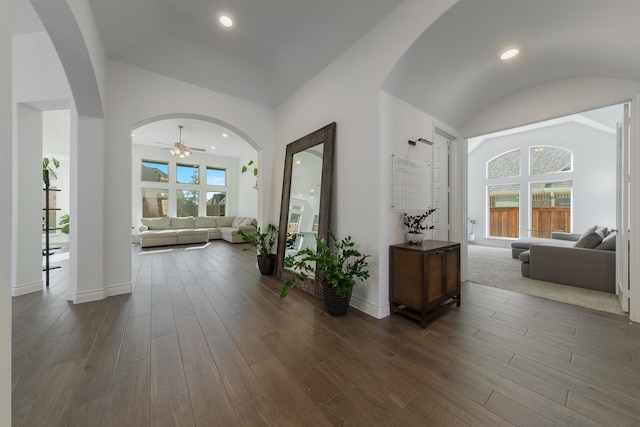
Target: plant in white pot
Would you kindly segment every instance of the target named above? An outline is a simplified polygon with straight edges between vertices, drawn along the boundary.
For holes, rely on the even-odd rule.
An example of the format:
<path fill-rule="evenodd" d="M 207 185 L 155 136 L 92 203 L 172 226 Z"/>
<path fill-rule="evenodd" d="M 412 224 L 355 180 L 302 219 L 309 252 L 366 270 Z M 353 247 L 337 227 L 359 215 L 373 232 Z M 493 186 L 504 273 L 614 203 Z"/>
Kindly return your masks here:
<path fill-rule="evenodd" d="M 426 219 L 437 209 L 431 208 L 425 211 L 424 213 L 412 215 L 403 212 L 403 224 L 409 229 L 406 235 L 408 243 L 416 244 L 420 243 L 425 239 L 425 230 L 430 230 L 435 228 L 433 224 L 429 226 L 425 224 Z"/>
<path fill-rule="evenodd" d="M 349 235 L 339 241 L 330 229 L 328 235 L 333 244 L 318 236 L 316 238 L 317 249 L 306 248 L 293 255 L 287 256 L 284 260 L 284 267 L 297 271 L 295 277 L 284 284 L 281 290 L 280 298 L 285 298 L 291 288 L 298 281 L 303 282 L 309 277 L 314 277 L 322 287 L 323 298 L 328 314 L 333 316 L 346 314 L 348 308 L 352 290 L 358 280 L 363 281 L 369 277 L 368 264 L 367 259 L 370 255 L 365 255 L 355 248 L 355 244 Z"/>
<path fill-rule="evenodd" d="M 476 220 L 469 217 L 468 216 L 468 221 L 471 225 L 468 235 L 468 241 L 470 242 L 474 242 L 475 238 L 474 231 L 474 226 L 477 222 Z"/>
<path fill-rule="evenodd" d="M 273 248 L 277 239 L 278 234 L 278 230 L 276 226 L 272 224 L 268 224 L 264 233 L 258 226 L 255 232 L 251 232 L 246 230 L 239 230 L 238 232 L 241 236 L 244 242 L 249 244 L 257 249 L 257 261 L 260 272 L 264 275 L 270 275 L 274 273 L 276 255 L 272 253 Z M 243 250 L 248 250 L 248 247 Z"/>

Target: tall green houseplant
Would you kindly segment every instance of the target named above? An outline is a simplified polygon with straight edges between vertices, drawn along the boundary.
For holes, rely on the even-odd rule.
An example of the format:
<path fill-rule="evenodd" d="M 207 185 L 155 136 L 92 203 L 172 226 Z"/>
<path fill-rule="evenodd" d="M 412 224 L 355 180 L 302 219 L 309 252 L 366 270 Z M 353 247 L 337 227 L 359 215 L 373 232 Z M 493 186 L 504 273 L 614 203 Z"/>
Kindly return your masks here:
<path fill-rule="evenodd" d="M 358 280 L 363 281 L 369 277 L 368 264 L 367 259 L 369 255 L 362 254 L 356 247 L 350 235 L 339 240 L 332 231 L 328 230 L 328 240 L 317 236 L 316 241 L 317 249 L 306 248 L 293 255 L 284 258 L 284 267 L 296 271 L 295 277 L 285 283 L 281 289 L 280 297 L 284 299 L 297 281 L 303 282 L 309 277 L 314 277 L 322 287 L 323 297 L 328 313 L 332 315 L 341 315 L 346 313 L 352 290 Z"/>
<path fill-rule="evenodd" d="M 239 230 L 238 233 L 242 238 L 244 242 L 256 248 L 258 254 L 257 256 L 258 264 L 260 271 L 263 275 L 272 275 L 275 267 L 275 254 L 271 254 L 278 236 L 278 230 L 276 226 L 272 224 L 268 224 L 265 231 L 262 231 L 258 226 L 255 232 L 244 230 Z M 244 250 L 248 250 L 246 247 Z"/>

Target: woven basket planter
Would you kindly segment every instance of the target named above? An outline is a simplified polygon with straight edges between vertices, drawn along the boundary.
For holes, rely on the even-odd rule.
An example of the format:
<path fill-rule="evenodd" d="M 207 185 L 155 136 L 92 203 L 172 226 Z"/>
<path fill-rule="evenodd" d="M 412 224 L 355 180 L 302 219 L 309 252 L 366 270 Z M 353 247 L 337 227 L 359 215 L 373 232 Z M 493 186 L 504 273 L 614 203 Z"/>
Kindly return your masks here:
<path fill-rule="evenodd" d="M 259 270 L 262 275 L 272 275 L 274 271 L 275 267 L 276 255 L 274 254 L 270 254 L 266 256 L 257 256 L 257 261 Z"/>
<path fill-rule="evenodd" d="M 328 314 L 332 316 L 338 316 L 345 315 L 348 311 L 350 299 L 351 299 L 352 289 L 349 289 L 348 293 L 344 296 L 340 296 L 337 292 L 337 289 L 333 287 L 328 287 L 322 286 L 322 291 L 324 303 Z"/>

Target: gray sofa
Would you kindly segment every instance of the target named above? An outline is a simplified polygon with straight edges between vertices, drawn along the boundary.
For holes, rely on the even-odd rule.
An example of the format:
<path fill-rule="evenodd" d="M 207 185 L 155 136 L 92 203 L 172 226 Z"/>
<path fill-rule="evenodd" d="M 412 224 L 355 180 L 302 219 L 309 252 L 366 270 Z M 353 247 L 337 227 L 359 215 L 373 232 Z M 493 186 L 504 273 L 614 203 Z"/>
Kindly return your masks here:
<path fill-rule="evenodd" d="M 142 224 L 139 228 L 140 233 L 139 238 L 141 248 L 157 246 L 202 243 L 217 239 L 222 239 L 231 243 L 242 243 L 242 238 L 239 234 L 239 230 L 256 231 L 256 218 L 235 216 L 216 217 L 211 215 L 204 217 L 187 217 L 173 218 L 169 217 L 153 218 L 144 218 L 140 220 Z"/>
<path fill-rule="evenodd" d="M 615 276 L 616 272 L 615 245 L 616 234 L 603 227 L 593 227 L 581 234 L 559 233 L 553 233 L 551 239 L 521 239 L 512 243 L 512 256 L 519 258 L 521 262 L 521 272 L 524 277 L 611 293 L 615 293 Z"/>

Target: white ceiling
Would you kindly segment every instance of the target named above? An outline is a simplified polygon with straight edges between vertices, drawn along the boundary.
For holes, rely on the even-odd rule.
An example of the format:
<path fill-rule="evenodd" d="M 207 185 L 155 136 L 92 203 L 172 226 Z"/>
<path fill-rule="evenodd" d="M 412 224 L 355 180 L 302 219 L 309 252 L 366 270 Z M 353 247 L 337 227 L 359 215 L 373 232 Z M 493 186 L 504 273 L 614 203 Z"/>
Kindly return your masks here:
<path fill-rule="evenodd" d="M 384 85 L 385 89 L 454 128 L 460 129 L 482 109 L 505 96 L 540 83 L 575 76 L 608 77 L 640 81 L 640 0 L 460 0 L 422 34 L 394 68 Z M 403 0 L 107 0 L 89 0 L 108 57 L 123 62 L 221 92 L 273 107 L 279 104 L 400 5 Z M 41 29 L 27 10 L 28 0 L 12 0 L 14 7 L 14 34 Z M 511 46 L 520 47 L 521 55 L 507 64 L 498 60 L 499 51 Z M 224 29 L 215 20 L 220 13 L 229 13 L 237 24 L 231 29 Z"/>
<path fill-rule="evenodd" d="M 538 84 L 569 77 L 607 77 L 640 81 L 640 0 L 460 0 L 422 34 L 397 65 L 385 83 L 385 88 L 411 104 L 455 128 L 459 129 L 484 108 L 496 101 L 513 93 Z M 499 61 L 499 54 L 509 47 L 518 47 L 522 53 L 510 62 Z"/>
<path fill-rule="evenodd" d="M 180 132 L 178 126 L 182 124 L 182 141 L 186 143 L 188 147 L 193 147 L 205 149 L 207 154 L 219 156 L 241 158 L 256 158 L 256 150 L 240 136 L 224 127 L 213 123 L 201 120 L 184 118 L 172 118 L 147 124 L 136 129 L 132 134 L 132 143 L 150 146 L 159 150 L 170 149 L 179 139 Z"/>

